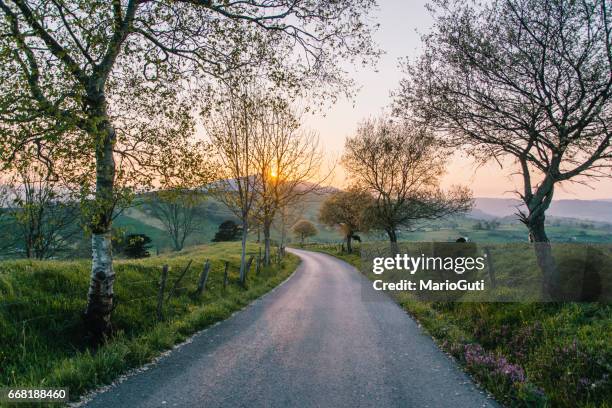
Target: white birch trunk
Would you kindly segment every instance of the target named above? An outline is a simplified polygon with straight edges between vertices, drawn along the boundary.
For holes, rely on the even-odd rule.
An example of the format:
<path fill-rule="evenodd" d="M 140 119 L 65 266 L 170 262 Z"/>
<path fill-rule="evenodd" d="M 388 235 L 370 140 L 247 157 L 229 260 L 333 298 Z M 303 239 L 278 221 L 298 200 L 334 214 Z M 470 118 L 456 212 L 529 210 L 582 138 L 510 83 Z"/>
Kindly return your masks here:
<path fill-rule="evenodd" d="M 112 250 L 111 231 L 103 233 L 96 233 L 92 234 L 92 260 L 91 279 L 88 296 L 87 308 L 85 314 L 90 330 L 94 333 L 108 333 L 110 326 L 110 317 L 113 306 L 113 285 L 115 276 L 112 264 Z"/>

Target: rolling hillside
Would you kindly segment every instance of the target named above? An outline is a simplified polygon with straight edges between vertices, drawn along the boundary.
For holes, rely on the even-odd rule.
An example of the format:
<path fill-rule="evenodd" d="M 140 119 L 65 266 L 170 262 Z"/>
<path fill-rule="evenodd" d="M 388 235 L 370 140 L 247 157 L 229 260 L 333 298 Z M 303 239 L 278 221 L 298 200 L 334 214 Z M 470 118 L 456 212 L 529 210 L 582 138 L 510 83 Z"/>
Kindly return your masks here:
<path fill-rule="evenodd" d="M 548 211 L 548 216 L 556 217 L 571 218 L 594 221 L 612 223 L 612 200 L 575 200 L 554 200 L 551 205 Z M 494 198 L 476 198 L 475 203 L 475 207 L 470 215 L 472 218 L 487 219 L 487 217 L 505 217 L 514 215 L 517 211 L 517 207 L 522 208 L 521 202 L 516 199 Z"/>

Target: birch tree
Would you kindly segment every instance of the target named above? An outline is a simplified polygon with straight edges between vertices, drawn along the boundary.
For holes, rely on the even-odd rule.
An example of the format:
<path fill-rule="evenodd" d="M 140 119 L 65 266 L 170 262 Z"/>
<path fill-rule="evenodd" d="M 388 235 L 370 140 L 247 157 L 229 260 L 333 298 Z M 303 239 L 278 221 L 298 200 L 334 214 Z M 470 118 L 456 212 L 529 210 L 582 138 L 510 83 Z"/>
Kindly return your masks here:
<path fill-rule="evenodd" d="M 262 100 L 252 95 L 248 89 L 242 88 L 234 89 L 230 88 L 226 99 L 219 101 L 217 107 L 207 114 L 205 125 L 212 144 L 216 151 L 219 162 L 219 180 L 213 184 L 213 194 L 223 203 L 238 217 L 242 224 L 241 235 L 241 250 L 240 281 L 244 282 L 246 271 L 246 248 L 249 229 L 249 222 L 252 216 L 254 205 L 257 195 L 257 186 L 261 184 L 257 177 L 252 157 L 253 151 L 253 140 L 261 130 L 260 112 Z"/>
<path fill-rule="evenodd" d="M 82 156 L 91 182 L 88 222 L 92 235 L 92 272 L 85 317 L 89 330 L 97 341 L 109 333 L 115 275 L 113 271 L 110 234 L 117 193 L 118 166 L 120 162 L 133 164 L 134 175 L 148 178 L 147 164 L 154 167 L 155 154 L 169 139 L 154 132 L 156 120 L 176 125 L 187 121 L 194 103 L 189 98 L 191 92 L 200 88 L 202 78 L 222 78 L 236 67 L 246 70 L 253 67 L 262 70 L 271 81 L 297 91 L 308 88 L 311 93 L 333 95 L 350 86 L 338 61 L 370 63 L 378 54 L 372 44 L 367 14 L 375 5 L 374 0 L 342 0 L 331 2 L 304 0 L 255 0 L 237 1 L 191 0 L 159 1 L 137 0 L 86 1 L 0 0 L 0 155 L 3 164 L 13 159 L 16 152 L 27 151 L 51 166 L 49 151 L 69 162 Z M 138 122 L 137 132 L 130 123 Z"/>
<path fill-rule="evenodd" d="M 399 113 L 414 114 L 430 125 L 453 146 L 461 146 L 482 162 L 507 158 L 514 160 L 522 177 L 522 188 L 517 192 L 526 207 L 517 214 L 529 231 L 529 240 L 534 242 L 539 266 L 545 273 L 543 292 L 555 296 L 559 279 L 545 227 L 545 216 L 558 185 L 572 181 L 586 183 L 591 179 L 610 177 L 612 165 L 611 129 L 612 113 L 612 20 L 609 0 L 564 1 L 526 0 L 500 0 L 483 4 L 434 1 L 436 21 L 433 32 L 424 37 L 424 55 L 405 66 L 406 76 L 397 92 L 396 106 Z"/>
<path fill-rule="evenodd" d="M 255 216 L 259 219 L 264 237 L 264 264 L 269 266 L 271 257 L 271 230 L 276 214 L 284 208 L 310 193 L 316 192 L 327 177 L 322 173 L 323 153 L 320 148 L 317 135 L 304 129 L 300 122 L 300 115 L 285 100 L 274 98 L 261 103 L 259 122 L 260 132 L 254 134 L 252 156 L 253 166 L 259 182 L 256 186 Z"/>

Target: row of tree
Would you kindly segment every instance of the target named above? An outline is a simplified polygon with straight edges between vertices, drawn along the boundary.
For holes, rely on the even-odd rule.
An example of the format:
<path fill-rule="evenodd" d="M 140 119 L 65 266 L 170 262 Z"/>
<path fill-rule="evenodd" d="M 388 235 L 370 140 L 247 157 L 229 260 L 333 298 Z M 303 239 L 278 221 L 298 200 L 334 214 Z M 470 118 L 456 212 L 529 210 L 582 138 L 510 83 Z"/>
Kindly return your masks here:
<path fill-rule="evenodd" d="M 522 187 L 517 192 L 527 209 L 517 213 L 528 229 L 530 241 L 534 242 L 539 266 L 544 272 L 544 292 L 556 298 L 559 290 L 559 275 L 545 230 L 545 216 L 558 185 L 570 182 L 586 183 L 593 179 L 610 177 L 612 173 L 612 19 L 609 0 L 561 1 L 535 0 L 508 0 L 478 3 L 435 0 L 432 5 L 436 21 L 431 32 L 423 37 L 423 54 L 415 60 L 404 62 L 405 77 L 395 95 L 395 111 L 398 116 L 409 119 L 432 130 L 448 147 L 461 148 L 482 162 L 494 160 L 500 163 L 510 159 L 522 178 Z"/>
<path fill-rule="evenodd" d="M 340 61 L 370 64 L 380 55 L 371 39 L 371 26 L 366 22 L 375 0 L 341 0 L 330 2 L 303 0 L 192 1 L 162 1 L 116 0 L 104 2 L 88 1 L 0 0 L 0 161 L 3 171 L 12 172 L 16 163 L 43 162 L 50 173 L 80 188 L 81 207 L 91 239 L 92 265 L 85 319 L 92 337 L 100 340 L 110 331 L 114 279 L 111 233 L 117 205 L 134 197 L 134 190 L 149 188 L 173 189 L 210 184 L 210 151 L 195 135 L 195 122 L 200 113 L 213 113 L 207 126 L 225 165 L 224 170 L 235 182 L 241 215 L 247 220 L 253 200 L 250 177 L 253 163 L 240 157 L 244 148 L 256 148 L 251 139 L 242 144 L 242 137 L 252 124 L 243 115 L 261 106 L 247 102 L 238 84 L 248 83 L 255 78 L 291 99 L 303 96 L 322 101 L 355 88 L 340 67 Z M 218 97 L 230 99 L 218 112 L 212 100 Z M 241 154 L 232 159 L 232 147 L 238 147 Z M 273 171 L 275 163 L 267 163 L 268 168 L 258 170 Z"/>
<path fill-rule="evenodd" d="M 273 222 L 279 218 L 282 224 L 286 211 L 302 197 L 318 189 L 325 178 L 320 175 L 323 159 L 316 135 L 302 129 L 299 114 L 284 99 L 265 93 L 260 89 L 252 90 L 250 86 L 236 84 L 233 88 L 229 88 L 224 98 L 219 99 L 205 121 L 205 125 L 218 159 L 219 178 L 210 188 L 214 195 L 224 203 L 241 221 L 242 240 L 241 275 L 245 273 L 246 257 L 246 244 L 251 225 L 262 229 L 264 242 L 264 264 L 270 264 L 271 250 L 271 231 Z M 281 246 L 285 237 L 285 227 L 281 227 Z"/>
<path fill-rule="evenodd" d="M 608 0 L 562 1 L 534 0 L 507 0 L 482 3 L 434 0 L 430 7 L 435 19 L 432 31 L 423 36 L 423 54 L 412 61 L 404 61 L 405 76 L 394 96 L 394 116 L 400 119 L 394 123 L 383 119 L 363 122 L 356 137 L 347 140 L 343 162 L 356 185 L 352 190 L 335 196 L 322 210 L 321 219 L 330 224 L 340 219 L 349 245 L 352 233 L 372 225 L 386 231 L 393 247 L 397 239 L 397 228 L 420 218 L 432 218 L 466 210 L 469 205 L 469 193 L 462 187 L 444 193 L 436 187 L 448 149 L 461 148 L 480 162 L 512 160 L 522 178 L 522 188 L 517 192 L 527 209 L 516 214 L 529 230 L 529 240 L 535 244 L 538 263 L 544 274 L 543 292 L 553 298 L 559 295 L 559 274 L 545 230 L 545 216 L 558 185 L 569 182 L 585 183 L 592 179 L 609 178 L 612 174 L 612 14 Z M 359 218 L 357 209 L 364 207 L 372 195 L 375 201 Z"/>
<path fill-rule="evenodd" d="M 342 162 L 353 184 L 348 190 L 335 193 L 324 202 L 319 215 L 320 221 L 327 225 L 340 227 L 345 238 L 348 252 L 352 251 L 352 240 L 356 233 L 361 231 L 380 230 L 385 232 L 390 242 L 392 251 L 398 251 L 398 233 L 403 228 L 412 228 L 419 221 L 437 219 L 466 212 L 472 207 L 472 194 L 466 187 L 454 187 L 446 191 L 441 189 L 440 180 L 444 172 L 447 152 L 427 128 L 408 120 L 393 120 L 383 117 L 377 119 L 363 121 L 355 136 L 347 139 Z"/>

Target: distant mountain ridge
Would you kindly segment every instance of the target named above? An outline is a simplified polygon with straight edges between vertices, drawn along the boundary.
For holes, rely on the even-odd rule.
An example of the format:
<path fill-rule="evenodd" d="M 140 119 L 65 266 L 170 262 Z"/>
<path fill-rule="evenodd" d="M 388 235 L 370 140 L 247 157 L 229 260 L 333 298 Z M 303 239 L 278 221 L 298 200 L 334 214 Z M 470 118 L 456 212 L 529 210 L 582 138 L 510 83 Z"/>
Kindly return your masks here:
<path fill-rule="evenodd" d="M 562 200 L 553 200 L 549 209 L 547 215 L 556 217 L 573 218 L 594 221 L 612 223 L 612 200 L 591 200 L 566 199 Z M 512 216 L 517 212 L 517 208 L 525 208 L 521 201 L 517 199 L 491 198 L 480 197 L 475 199 L 475 205 L 473 211 L 468 215 L 472 218 L 482 219 L 499 218 Z"/>

